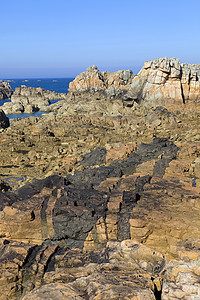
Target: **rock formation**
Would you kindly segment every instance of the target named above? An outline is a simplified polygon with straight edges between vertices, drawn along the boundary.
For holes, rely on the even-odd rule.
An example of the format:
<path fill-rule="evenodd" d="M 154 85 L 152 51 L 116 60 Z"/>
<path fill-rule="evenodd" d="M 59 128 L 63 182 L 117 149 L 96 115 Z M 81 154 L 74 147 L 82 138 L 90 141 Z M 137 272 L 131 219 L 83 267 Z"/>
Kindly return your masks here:
<path fill-rule="evenodd" d="M 3 110 L 1 108 L 0 110 L 0 129 L 4 129 L 8 127 L 9 127 L 10 123 L 8 117 L 7 118 Z"/>
<path fill-rule="evenodd" d="M 50 100 L 62 99 L 66 97 L 66 94 L 53 92 L 39 88 L 35 88 L 23 86 L 20 87 L 15 89 L 15 91 L 11 97 L 11 103 L 4 103 L 3 108 L 7 114 L 16 113 L 20 113 L 24 112 L 26 113 L 30 113 L 41 110 L 42 111 L 49 111 L 48 107 L 50 103 Z"/>
<path fill-rule="evenodd" d="M 200 100 L 200 65 L 190 64 L 181 64 L 179 59 L 171 58 L 161 58 L 153 61 L 146 62 L 141 70 L 134 79 L 128 94 L 128 98 L 129 97 L 138 102 L 142 101 L 149 102 L 154 103 L 152 104 L 165 103 L 169 100 L 179 104 L 188 102 L 189 101 L 195 101 Z"/>
<path fill-rule="evenodd" d="M 0 100 L 9 99 L 13 93 L 13 91 L 9 83 L 4 81 L 2 82 L 0 82 Z"/>
<path fill-rule="evenodd" d="M 76 77 L 74 81 L 69 84 L 69 92 L 79 93 L 80 92 L 97 92 L 103 91 L 107 97 L 123 97 L 123 102 L 131 107 L 133 101 L 139 102 L 143 101 L 147 104 L 149 103 L 155 105 L 166 104 L 170 101 L 180 104 L 192 101 L 198 101 L 200 96 L 200 64 L 181 64 L 179 59 L 173 58 L 167 58 L 165 57 L 146 62 L 140 72 L 135 77 L 131 70 L 123 71 L 119 71 L 114 73 L 100 72 L 96 66 L 91 67 Z"/>
<path fill-rule="evenodd" d="M 2 130 L 0 147 L 1 155 L 0 172 L 1 176 L 0 197 L 0 270 L 1 300 L 32 299 L 112 299 L 159 300 L 198 299 L 200 295 L 200 240 L 200 222 L 199 218 L 200 204 L 200 124 L 199 120 L 200 108 L 198 97 L 185 100 L 185 104 L 180 105 L 182 98 L 173 100 L 169 97 L 163 100 L 163 105 L 170 101 L 170 105 L 160 106 L 160 98 L 142 98 L 147 82 L 131 97 L 132 89 L 139 76 L 129 78 L 126 84 L 119 83 L 119 77 L 113 84 L 118 92 L 121 88 L 122 93 L 111 97 L 106 94 L 109 74 L 101 73 L 94 67 L 87 71 L 89 77 L 82 75 L 71 84 L 70 92 L 66 99 L 54 105 L 55 112 L 40 118 L 31 117 L 23 120 L 12 120 L 10 127 Z M 182 73 L 178 74 L 179 63 L 175 60 L 169 59 L 171 76 L 167 72 L 167 60 L 160 59 L 158 69 L 155 62 L 146 64 L 141 73 L 157 73 L 163 61 L 163 72 L 169 75 L 165 83 L 153 83 L 152 87 L 159 85 L 163 94 L 177 84 L 183 77 Z M 145 105 L 151 103 L 155 100 L 156 105 Z"/>
<path fill-rule="evenodd" d="M 77 93 L 90 92 L 88 93 L 100 92 L 104 92 L 106 96 L 110 98 L 118 96 L 123 94 L 123 92 L 127 90 L 130 86 L 134 77 L 134 76 L 131 70 L 122 71 L 118 71 L 114 73 L 104 72 L 100 72 L 98 68 L 94 65 L 95 66 L 90 67 L 84 72 L 77 76 L 74 81 L 69 84 L 69 92 Z"/>

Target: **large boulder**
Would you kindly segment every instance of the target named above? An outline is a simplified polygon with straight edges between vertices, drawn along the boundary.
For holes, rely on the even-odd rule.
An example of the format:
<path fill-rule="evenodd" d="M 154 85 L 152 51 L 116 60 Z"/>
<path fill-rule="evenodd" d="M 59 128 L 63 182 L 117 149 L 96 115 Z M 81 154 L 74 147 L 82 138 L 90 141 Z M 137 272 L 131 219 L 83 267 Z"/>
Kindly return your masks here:
<path fill-rule="evenodd" d="M 13 91 L 9 83 L 7 82 L 0 82 L 0 100 L 9 99 L 13 93 Z"/>
<path fill-rule="evenodd" d="M 104 80 L 103 76 L 97 67 L 97 66 L 94 65 L 88 68 L 87 68 L 86 72 L 84 72 L 78 75 L 74 80 L 74 81 L 69 84 L 69 90 L 82 91 L 87 91 L 93 89 L 94 91 L 100 89 L 105 89 L 106 86 Z"/>
<path fill-rule="evenodd" d="M 0 110 L 0 129 L 4 129 L 8 127 L 9 127 L 10 123 L 9 122 L 8 116 L 7 118 L 3 110 L 1 108 Z"/>

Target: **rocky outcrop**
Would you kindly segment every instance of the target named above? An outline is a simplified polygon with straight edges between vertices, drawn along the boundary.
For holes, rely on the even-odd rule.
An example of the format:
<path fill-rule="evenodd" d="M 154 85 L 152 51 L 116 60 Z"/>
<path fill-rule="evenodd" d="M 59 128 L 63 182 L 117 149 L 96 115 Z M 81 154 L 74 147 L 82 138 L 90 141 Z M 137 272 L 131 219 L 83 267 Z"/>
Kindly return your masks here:
<path fill-rule="evenodd" d="M 5 240 L 1 239 L 0 250 L 2 254 L 0 259 L 1 265 L 0 283 L 1 291 L 0 299 L 57 299 L 128 299 L 155 300 L 155 282 L 159 286 L 160 275 L 165 268 L 165 260 L 162 254 L 147 247 L 130 240 L 119 242 L 111 241 L 106 244 L 104 249 L 100 251 L 95 251 L 89 254 L 80 249 L 69 249 L 63 246 L 49 245 L 43 245 L 39 246 Z"/>
<path fill-rule="evenodd" d="M 0 129 L 4 129 L 8 127 L 9 127 L 10 123 L 8 117 L 7 118 L 3 110 L 1 108 L 0 110 Z"/>
<path fill-rule="evenodd" d="M 181 161 L 177 160 L 178 155 L 183 158 L 185 168 L 188 162 L 177 146 L 166 138 L 156 138 L 150 143 L 118 145 L 99 147 L 88 153 L 84 154 L 77 164 L 77 171 L 64 177 L 52 176 L 42 180 L 35 180 L 14 192 L 8 191 L 0 194 L 1 202 L 0 234 L 2 238 L 1 257 L 1 267 L 2 299 L 16 299 L 24 296 L 24 299 L 41 299 L 45 293 L 49 299 L 64 296 L 93 299 L 106 299 L 112 295 L 113 299 L 128 299 L 133 296 L 139 299 L 159 299 L 163 293 L 164 299 L 178 299 L 189 294 L 197 296 L 199 291 L 198 242 L 195 238 L 200 235 L 199 212 L 199 188 L 187 183 L 190 178 L 174 177 L 178 168 L 180 177 Z M 191 148 L 190 157 L 199 156 L 200 148 Z M 187 291 L 183 286 L 185 275 L 187 279 Z"/>
<path fill-rule="evenodd" d="M 166 104 L 169 100 L 173 102 L 178 104 L 185 103 L 192 101 L 196 101 L 200 100 L 200 65 L 196 64 L 181 64 L 179 59 L 173 58 L 160 58 L 153 61 L 149 61 L 145 62 L 144 66 L 134 79 L 130 89 L 128 93 L 127 98 L 139 102 L 143 101 L 148 103 L 149 102 L 153 104 L 165 103 Z"/>
<path fill-rule="evenodd" d="M 16 113 L 20 113 L 24 112 L 26 113 L 30 113 L 41 110 L 42 111 L 48 111 L 49 109 L 48 107 L 50 103 L 50 100 L 63 99 L 66 97 L 66 94 L 53 92 L 39 88 L 35 88 L 23 86 L 20 87 L 15 89 L 15 91 L 13 94 L 11 98 L 11 103 L 4 103 L 3 108 L 7 114 Z"/>
<path fill-rule="evenodd" d="M 77 76 L 74 81 L 69 84 L 69 92 L 75 93 L 76 95 L 80 93 L 87 92 L 92 93 L 103 92 L 105 96 L 109 98 L 122 97 L 124 105 L 132 107 L 134 101 L 139 102 L 143 101 L 147 104 L 160 105 L 167 105 L 168 103 L 183 104 L 189 102 L 200 101 L 200 64 L 181 64 L 179 59 L 173 58 L 167 58 L 165 57 L 146 62 L 140 72 L 135 76 L 130 70 L 124 71 L 118 71 L 114 73 L 104 72 L 100 72 L 96 66 L 93 66 L 89 68 L 84 72 Z"/>
<path fill-rule="evenodd" d="M 2 82 L 0 82 L 0 100 L 9 99 L 13 93 L 13 91 L 9 83 L 4 81 Z"/>
<path fill-rule="evenodd" d="M 74 81 L 69 84 L 69 92 L 76 93 L 81 93 L 86 92 L 93 93 L 100 92 L 105 94 L 109 98 L 110 98 L 122 95 L 130 86 L 134 77 L 134 76 L 131 70 L 122 71 L 118 71 L 114 73 L 104 72 L 100 72 L 96 66 L 91 66 L 87 70 L 76 77 Z"/>
<path fill-rule="evenodd" d="M 51 113 L 42 118 L 31 117 L 23 120 L 12 120 L 9 128 L 2 130 L 0 147 L 1 157 L 0 172 L 1 176 L 0 197 L 0 264 L 1 268 L 0 281 L 1 292 L 0 299 L 56 299 L 129 299 L 192 299 L 199 296 L 200 285 L 199 252 L 200 223 L 199 219 L 200 203 L 200 142 L 199 103 L 194 101 L 194 105 L 178 105 L 172 109 L 161 106 L 146 106 L 142 100 L 130 107 L 124 106 L 120 98 L 108 98 L 103 87 L 96 92 L 74 92 L 69 95 L 68 101 L 60 101 L 57 107 L 57 114 Z M 106 75 L 102 73 L 105 81 Z"/>
<path fill-rule="evenodd" d="M 102 299 L 147 299 L 160 299 L 162 293 L 164 299 L 179 299 L 184 297 L 198 295 L 199 287 L 199 242 L 196 238 L 199 234 L 199 188 L 188 187 L 182 182 L 170 176 L 170 165 L 178 155 L 179 150 L 170 140 L 155 138 L 153 142 L 139 145 L 127 145 L 121 149 L 120 160 L 117 160 L 117 148 L 98 148 L 82 157 L 80 165 L 87 168 L 82 171 L 77 171 L 73 174 L 69 174 L 64 178 L 57 176 L 51 176 L 41 180 L 35 180 L 14 192 L 8 191 L 0 194 L 1 203 L 0 212 L 1 256 L 0 260 L 1 266 L 0 284 L 1 288 L 1 299 L 42 299 L 45 294 L 48 299 L 71 297 L 79 299 Z M 102 166 L 107 162 L 112 162 L 106 166 Z"/>

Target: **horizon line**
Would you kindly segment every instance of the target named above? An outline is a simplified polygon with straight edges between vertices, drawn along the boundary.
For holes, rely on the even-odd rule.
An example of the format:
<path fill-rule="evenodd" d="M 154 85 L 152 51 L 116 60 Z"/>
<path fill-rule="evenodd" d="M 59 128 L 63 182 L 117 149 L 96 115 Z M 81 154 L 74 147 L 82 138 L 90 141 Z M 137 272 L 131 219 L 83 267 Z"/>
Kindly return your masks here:
<path fill-rule="evenodd" d="M 0 79 L 0 81 L 9 80 L 23 80 L 21 79 L 26 80 L 39 79 L 43 80 L 41 79 L 73 79 L 76 77 L 72 76 L 74 77 L 19 77 L 13 78 L 15 77 L 11 78 L 4 78 Z"/>

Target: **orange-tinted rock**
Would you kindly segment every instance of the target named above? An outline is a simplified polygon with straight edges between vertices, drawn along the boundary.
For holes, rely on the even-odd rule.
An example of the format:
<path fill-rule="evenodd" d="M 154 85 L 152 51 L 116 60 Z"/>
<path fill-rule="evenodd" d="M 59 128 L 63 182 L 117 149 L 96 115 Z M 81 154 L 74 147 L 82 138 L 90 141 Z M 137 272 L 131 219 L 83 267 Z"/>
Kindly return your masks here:
<path fill-rule="evenodd" d="M 164 57 L 166 58 L 160 58 L 153 61 L 146 62 L 141 70 L 133 80 L 133 82 L 127 96 L 131 98 L 136 100 L 137 102 L 142 101 L 148 102 L 154 105 L 161 103 L 167 105 L 169 101 L 173 103 L 180 103 L 178 104 L 199 100 L 200 98 L 200 85 L 199 81 L 200 71 L 200 65 L 185 64 L 181 64 L 179 59 Z"/>
<path fill-rule="evenodd" d="M 75 93 L 86 92 L 101 92 L 103 91 L 107 97 L 114 97 L 121 94 L 120 90 L 121 91 L 125 91 L 129 89 L 132 82 L 132 80 L 134 76 L 131 70 L 122 71 L 118 71 L 113 73 L 105 72 L 100 72 L 98 68 L 96 66 L 92 66 L 87 69 L 86 72 L 84 72 L 77 76 L 74 80 L 74 81 L 69 84 L 69 92 Z"/>
<path fill-rule="evenodd" d="M 199 248 L 200 242 L 198 238 L 189 238 L 178 243 L 175 249 L 177 253 L 177 259 L 170 261 L 167 267 L 162 293 L 162 299 L 166 300 L 175 299 L 198 299 L 200 295 L 200 286 L 199 282 L 200 270 L 200 263 L 199 259 L 200 257 L 200 253 Z"/>
<path fill-rule="evenodd" d="M 69 90 L 74 91 L 74 90 L 81 91 L 87 91 L 91 89 L 103 89 L 106 87 L 103 76 L 96 66 L 92 66 L 87 69 L 86 72 L 84 72 L 77 76 L 73 82 L 70 82 L 69 86 Z"/>

